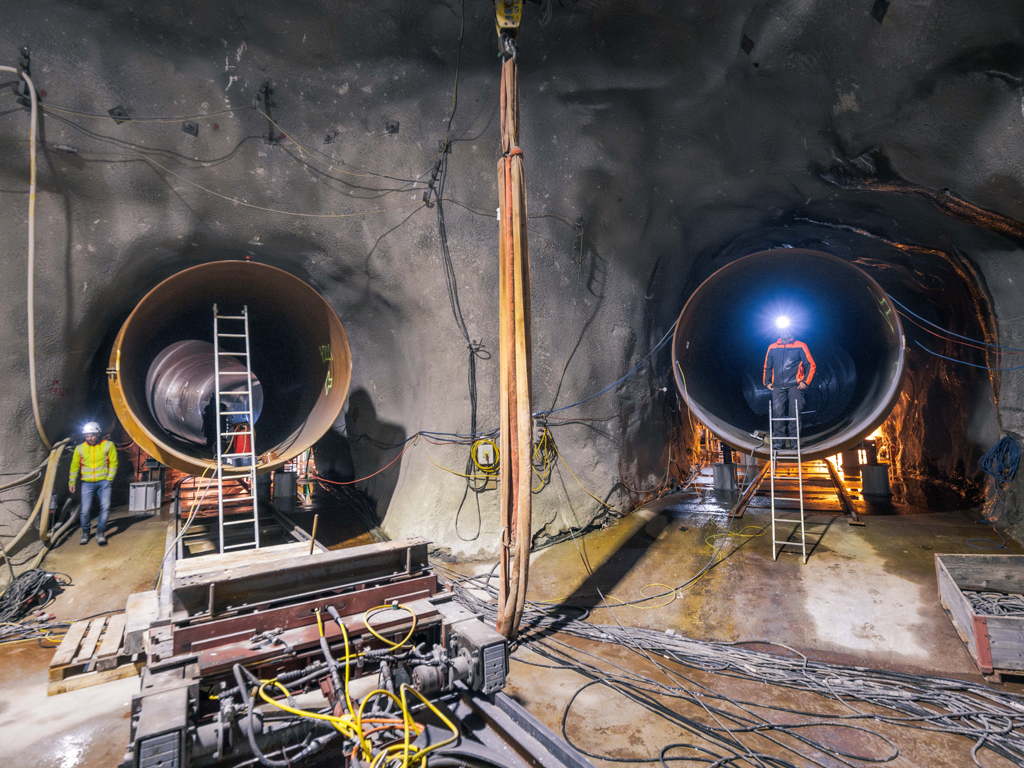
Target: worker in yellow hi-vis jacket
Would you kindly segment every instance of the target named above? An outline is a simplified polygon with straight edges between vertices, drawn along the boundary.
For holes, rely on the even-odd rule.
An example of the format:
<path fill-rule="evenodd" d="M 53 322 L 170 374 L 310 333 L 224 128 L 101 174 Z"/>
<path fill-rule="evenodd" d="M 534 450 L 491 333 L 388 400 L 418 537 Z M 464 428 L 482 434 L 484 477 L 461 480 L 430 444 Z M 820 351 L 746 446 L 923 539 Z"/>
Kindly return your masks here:
<path fill-rule="evenodd" d="M 94 499 L 98 494 L 101 508 L 97 524 L 97 543 L 102 546 L 106 544 L 105 530 L 110 509 L 111 485 L 116 473 L 118 464 L 116 448 L 110 440 L 101 440 L 99 423 L 89 422 L 83 428 L 84 443 L 79 444 L 74 451 L 70 472 L 69 491 L 74 494 L 80 472 L 82 483 L 80 518 L 82 533 L 80 544 L 85 545 L 90 538 L 91 516 L 91 508 Z"/>

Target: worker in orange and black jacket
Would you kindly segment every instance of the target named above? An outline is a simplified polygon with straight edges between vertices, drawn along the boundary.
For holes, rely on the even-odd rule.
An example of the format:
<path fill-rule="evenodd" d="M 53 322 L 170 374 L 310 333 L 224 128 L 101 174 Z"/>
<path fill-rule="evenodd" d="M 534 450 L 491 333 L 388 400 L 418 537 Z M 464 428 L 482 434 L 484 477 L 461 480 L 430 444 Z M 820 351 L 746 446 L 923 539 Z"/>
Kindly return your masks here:
<path fill-rule="evenodd" d="M 816 365 L 806 344 L 793 338 L 792 331 L 787 328 L 782 330 L 779 339 L 769 346 L 766 355 L 763 374 L 763 383 L 772 393 L 772 413 L 775 418 L 795 418 L 798 410 L 802 409 L 804 402 L 804 391 L 812 382 L 816 369 Z M 795 438 L 796 434 L 795 422 L 787 421 L 779 423 L 779 429 L 772 429 L 776 436 Z M 782 446 L 782 441 L 776 440 L 773 448 L 791 447 L 795 449 L 795 445 Z"/>

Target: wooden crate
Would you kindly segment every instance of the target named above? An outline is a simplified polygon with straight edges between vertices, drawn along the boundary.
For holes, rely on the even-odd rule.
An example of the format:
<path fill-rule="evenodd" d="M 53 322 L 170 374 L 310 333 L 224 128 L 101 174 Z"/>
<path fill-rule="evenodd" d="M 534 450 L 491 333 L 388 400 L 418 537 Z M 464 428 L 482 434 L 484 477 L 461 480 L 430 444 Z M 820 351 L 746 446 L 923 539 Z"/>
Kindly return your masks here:
<path fill-rule="evenodd" d="M 120 613 L 73 623 L 66 633 L 49 666 L 49 680 L 47 690 L 49 696 L 139 674 L 146 660 L 139 654 L 125 654 L 124 643 L 126 614 Z"/>
<path fill-rule="evenodd" d="M 982 674 L 999 682 L 1001 673 L 1024 674 L 1024 616 L 993 616 L 976 614 L 963 590 L 981 591 L 988 590 L 1024 594 L 1024 555 L 961 555 L 935 554 L 935 562 L 940 599 L 944 608 Z"/>

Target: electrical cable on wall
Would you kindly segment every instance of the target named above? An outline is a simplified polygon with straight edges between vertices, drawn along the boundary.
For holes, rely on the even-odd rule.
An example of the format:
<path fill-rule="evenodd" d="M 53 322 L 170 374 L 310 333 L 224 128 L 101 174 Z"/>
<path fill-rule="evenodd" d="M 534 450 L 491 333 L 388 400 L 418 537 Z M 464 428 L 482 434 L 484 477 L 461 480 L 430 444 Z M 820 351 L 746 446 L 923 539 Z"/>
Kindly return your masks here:
<path fill-rule="evenodd" d="M 1000 350 L 1005 350 L 1017 353 L 1024 353 L 1024 349 L 1009 347 L 974 339 L 954 332 L 944 328 L 912 312 L 912 311 L 890 295 L 888 293 L 886 297 L 904 312 L 926 324 L 943 332 L 948 335 L 964 341 L 969 342 L 973 345 L 983 345 L 990 348 Z"/>
<path fill-rule="evenodd" d="M 896 307 L 899 314 L 923 330 L 948 342 L 978 349 L 988 354 L 1005 355 L 1024 354 L 1024 350 L 1017 348 L 1000 345 L 971 338 L 951 331 L 918 315 L 890 295 L 886 294 Z M 1024 365 L 1005 368 L 999 368 L 973 363 L 936 352 L 930 349 L 918 340 L 913 341 L 921 349 L 935 357 L 969 367 L 994 372 L 1008 372 L 1024 369 Z M 933 332 L 927 326 L 936 329 L 942 334 Z"/>
<path fill-rule="evenodd" d="M 377 177 L 410 184 L 425 184 L 419 179 L 411 179 L 372 171 L 356 166 L 362 172 L 358 173 L 334 166 L 335 159 L 327 154 L 295 139 L 292 131 L 286 129 L 253 104 L 242 105 L 211 113 L 170 117 L 153 117 L 143 118 L 129 117 L 120 121 L 127 124 L 168 123 L 179 123 L 185 121 L 202 119 L 242 111 L 251 111 L 260 115 L 278 129 L 281 135 L 305 153 L 311 155 L 319 155 L 327 160 L 331 169 L 343 174 L 360 178 Z M 110 136 L 95 133 L 83 128 L 73 121 L 63 117 L 62 115 L 110 120 L 112 116 L 82 112 L 52 105 L 44 104 L 39 107 L 44 113 L 80 130 L 93 138 L 140 150 L 161 151 L 151 148 L 140 147 L 130 142 Z M 182 159 L 196 160 L 182 155 Z M 246 138 L 258 138 L 253 136 Z"/>
<path fill-rule="evenodd" d="M 988 550 L 1006 549 L 1006 540 L 994 525 L 999 519 L 1001 508 L 1004 502 L 1006 493 L 1016 477 L 1018 471 L 1021 453 L 1020 443 L 1012 436 L 1004 436 L 996 445 L 981 457 L 978 462 L 979 469 L 987 475 L 993 478 L 996 492 L 989 509 L 984 518 L 976 522 L 991 524 L 992 530 L 1000 538 L 1000 542 L 982 538 L 973 538 L 965 540 L 967 545 L 977 549 Z"/>
<path fill-rule="evenodd" d="M 572 404 L 555 409 L 534 413 L 535 418 L 563 411 L 577 406 L 601 395 L 609 391 L 626 380 L 639 370 L 646 362 L 664 346 L 675 331 L 676 323 L 675 322 L 669 330 L 662 338 L 635 367 L 622 377 L 598 392 Z"/>

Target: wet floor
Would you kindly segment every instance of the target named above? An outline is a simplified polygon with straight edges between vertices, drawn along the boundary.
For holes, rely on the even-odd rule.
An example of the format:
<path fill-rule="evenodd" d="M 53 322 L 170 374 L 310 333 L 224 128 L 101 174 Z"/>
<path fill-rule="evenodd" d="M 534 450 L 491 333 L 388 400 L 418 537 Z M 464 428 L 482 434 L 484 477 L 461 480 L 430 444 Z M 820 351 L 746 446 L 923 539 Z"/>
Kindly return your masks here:
<path fill-rule="evenodd" d="M 528 646 L 518 649 L 512 657 L 508 693 L 558 735 L 563 733 L 570 743 L 588 755 L 595 766 L 620 765 L 625 761 L 657 766 L 660 752 L 669 744 L 694 744 L 722 756 L 727 752 L 712 741 L 696 738 L 671 720 L 657 715 L 608 686 L 594 686 L 573 697 L 589 680 L 572 671 L 551 669 L 549 660 L 533 653 Z M 973 741 L 958 736 L 921 731 L 869 719 L 852 723 L 867 730 L 825 724 L 793 731 L 775 730 L 741 735 L 743 744 L 753 752 L 784 757 L 796 766 L 822 765 L 836 767 L 873 764 L 856 760 L 840 760 L 820 748 L 856 755 L 893 768 L 926 768 L 970 766 Z M 664 661 L 662 669 L 625 647 L 559 636 L 568 646 L 578 649 L 580 658 L 613 675 L 623 668 L 657 683 L 701 693 L 727 713 L 742 717 L 761 717 L 776 724 L 812 723 L 813 716 L 781 712 L 780 707 L 823 716 L 844 717 L 852 713 L 840 703 L 816 695 L 697 670 Z M 669 696 L 654 694 L 649 699 L 708 729 L 718 728 L 729 721 L 717 718 L 700 706 Z M 987 750 L 980 755 L 986 768 L 1005 768 L 1014 764 Z M 707 762 L 676 763 L 680 765 L 708 765 L 708 755 L 678 747 L 668 753 L 671 757 L 701 757 Z M 879 712 L 869 705 L 857 704 L 861 712 Z M 728 703 L 717 697 L 727 697 L 743 704 Z M 808 741 L 797 741 L 792 732 Z M 736 762 L 731 765 L 758 765 Z"/>
<path fill-rule="evenodd" d="M 131 678 L 55 696 L 47 697 L 48 665 L 54 654 L 54 648 L 42 648 L 35 641 L 0 646 L 0 663 L 5 683 L 0 689 L 0 724 L 5 768 L 72 768 L 76 766 L 115 766 L 121 762 L 129 734 L 128 713 L 132 694 L 138 691 L 138 678 Z M 74 621 L 97 614 L 123 610 L 129 594 L 153 589 L 164 547 L 168 518 L 129 515 L 115 508 L 108 526 L 108 545 L 100 548 L 94 539 L 82 547 L 77 529 L 62 545 L 47 555 L 42 568 L 66 573 L 73 581 L 47 609 L 63 621 Z"/>
<path fill-rule="evenodd" d="M 759 640 L 791 646 L 814 660 L 985 682 L 938 601 L 934 554 L 985 554 L 967 543 L 993 548 L 1003 539 L 968 513 L 910 514 L 864 517 L 864 527 L 851 526 L 841 515 L 809 514 L 816 541 L 805 565 L 798 549 L 788 548 L 773 561 L 769 510 L 751 506 L 739 521 L 727 518 L 735 498 L 690 492 L 667 498 L 605 530 L 559 544 L 534 555 L 531 564 L 529 599 L 541 602 L 562 602 L 589 608 L 589 622 L 647 628 L 705 640 L 733 642 Z M 657 718 L 606 687 L 589 688 L 565 711 L 571 696 L 589 680 L 573 672 L 540 668 L 530 663 L 551 664 L 531 653 L 528 644 L 515 652 L 507 690 L 557 733 L 564 717 L 569 738 L 592 755 L 657 762 L 660 748 L 688 737 L 676 724 Z M 891 726 L 882 727 L 870 726 L 895 742 L 901 753 L 886 766 L 970 766 L 973 740 Z M 813 695 L 668 665 L 714 691 L 764 704 L 778 704 L 806 711 L 844 714 L 835 702 Z M 656 680 L 664 674 L 627 648 L 558 636 L 562 640 Z M 882 740 L 843 729 L 814 729 L 821 738 L 837 745 L 860 743 L 849 752 L 879 757 L 886 754 Z M 670 700 L 669 705 L 703 722 L 707 715 Z M 1010 765 L 1000 757 L 985 751 L 984 766 Z M 780 751 L 754 738 L 748 743 L 778 756 Z M 1020 692 L 1024 687 L 1012 680 L 997 690 Z M 1010 540 L 1000 554 L 1024 552 Z M 842 765 L 828 756 L 816 755 L 823 765 Z M 781 540 L 796 526 L 779 529 Z"/>
<path fill-rule="evenodd" d="M 593 621 L 614 623 L 611 614 L 625 625 L 678 632 L 694 638 L 724 641 L 763 639 L 798 647 L 816 658 L 945 675 L 977 675 L 976 668 L 937 599 L 934 554 L 983 554 L 966 543 L 969 538 L 1000 542 L 1000 537 L 962 512 L 864 517 L 864 527 L 851 526 L 842 516 L 808 514 L 808 562 L 803 565 L 800 547 L 787 547 L 773 560 L 770 513 L 764 509 L 750 506 L 742 519 L 729 520 L 726 505 L 688 493 L 660 500 L 634 519 L 575 541 L 564 542 L 534 555 L 531 566 L 530 599 L 568 602 L 592 609 Z M 777 536 L 783 541 L 797 526 L 779 525 Z M 1015 541 L 1005 544 L 1014 554 L 1024 551 Z"/>
<path fill-rule="evenodd" d="M 139 679 L 135 677 L 47 697 L 48 666 L 55 648 L 41 648 L 35 641 L 0 646 L 0 666 L 5 682 L 0 688 L 0 754 L 5 768 L 111 768 L 121 763 L 129 737 L 129 708 L 132 695 L 138 691 Z M 73 621 L 103 613 L 123 610 L 129 594 L 154 589 L 170 520 L 166 510 L 162 516 L 129 516 L 125 510 L 113 510 L 108 528 L 108 545 L 100 548 L 94 539 L 81 547 L 77 530 L 59 547 L 51 552 L 41 567 L 70 575 L 73 582 L 48 608 L 59 620 Z M 303 529 L 310 531 L 314 515 L 319 513 L 317 540 L 332 549 L 373 542 L 360 523 L 330 499 L 294 509 L 289 516 Z"/>
<path fill-rule="evenodd" d="M 740 521 L 726 518 L 731 502 L 703 492 L 670 496 L 602 531 L 560 543 L 533 555 L 529 598 L 539 601 L 563 601 L 591 608 L 591 622 L 643 627 L 712 641 L 766 640 L 791 646 L 815 659 L 919 673 L 929 673 L 982 681 L 972 661 L 938 602 L 933 561 L 936 553 L 979 553 L 966 540 L 999 538 L 962 513 L 872 516 L 859 528 L 834 515 L 810 516 L 820 534 L 805 566 L 799 554 L 786 552 L 773 562 L 767 510 L 752 506 Z M 8 767 L 62 768 L 118 764 L 128 737 L 128 703 L 139 682 L 134 678 L 46 698 L 46 667 L 52 652 L 32 643 L 0 647 L 0 663 L 7 684 L 0 689 L 0 725 Z M 69 573 L 76 581 L 51 608 L 66 621 L 123 607 L 129 593 L 153 588 L 168 522 L 155 518 L 126 518 L 119 521 L 108 547 L 78 546 L 76 536 L 49 556 L 44 567 Z M 684 736 L 676 724 L 650 716 L 613 692 L 596 687 L 581 694 L 566 717 L 567 735 L 590 753 L 618 759 L 657 760 L 658 750 Z M 585 681 L 577 673 L 529 666 L 539 660 L 526 646 L 514 654 L 507 691 L 557 732 L 568 700 Z M 901 755 L 887 766 L 971 765 L 967 739 L 877 726 L 900 745 Z M 762 703 L 779 702 L 808 711 L 831 712 L 835 703 L 810 695 L 686 669 L 686 675 L 721 692 Z M 306 530 L 319 512 L 318 540 L 329 546 L 369 543 L 359 527 L 318 507 L 289 513 Z M 625 648 L 575 639 L 560 639 L 656 679 L 663 674 Z M 822 742 L 848 745 L 855 754 L 882 754 L 879 740 L 818 728 Z M 1007 765 L 997 755 L 984 754 L 985 766 Z M 475 572 L 490 570 L 490 563 L 462 566 Z M 1006 547 L 1018 554 L 1022 547 L 1011 541 Z M 1012 682 L 1002 690 L 1021 690 Z"/>

